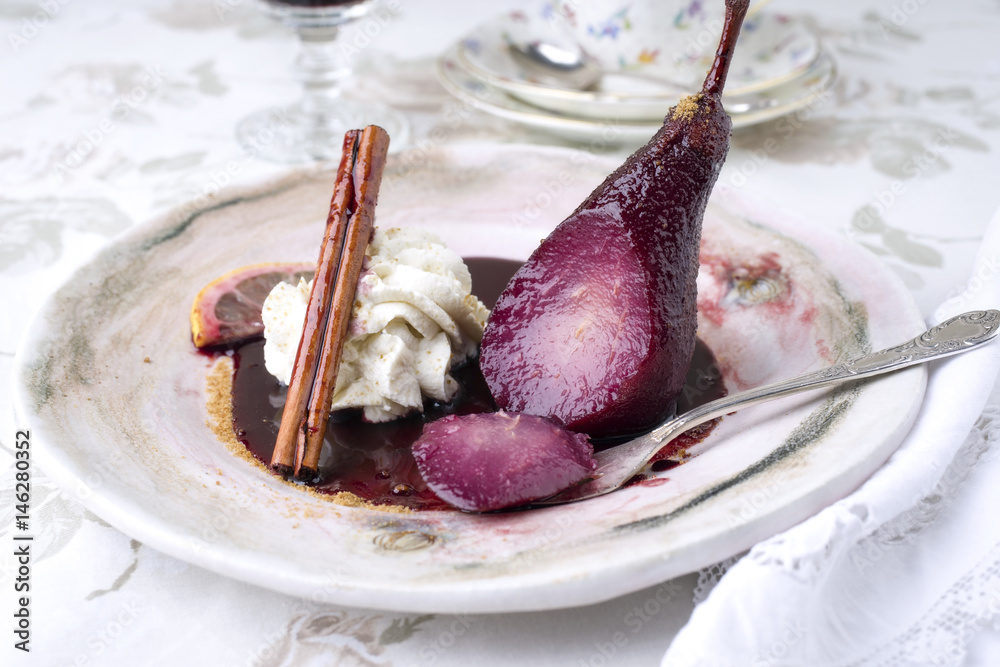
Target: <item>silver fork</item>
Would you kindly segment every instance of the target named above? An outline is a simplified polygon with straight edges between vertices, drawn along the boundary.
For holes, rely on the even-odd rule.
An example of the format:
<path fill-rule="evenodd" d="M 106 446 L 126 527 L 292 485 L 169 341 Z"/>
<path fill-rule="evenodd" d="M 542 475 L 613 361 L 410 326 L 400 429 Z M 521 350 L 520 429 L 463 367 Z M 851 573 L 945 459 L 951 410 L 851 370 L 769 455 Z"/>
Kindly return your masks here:
<path fill-rule="evenodd" d="M 641 471 L 666 442 L 692 428 L 712 419 L 756 404 L 806 391 L 871 377 L 970 350 L 993 339 L 1000 329 L 1000 310 L 971 311 L 956 316 L 904 343 L 812 373 L 724 397 L 697 407 L 664 423 L 647 434 L 595 454 L 598 465 L 593 478 L 547 499 L 529 503 L 538 506 L 557 505 L 591 498 L 616 490 Z"/>

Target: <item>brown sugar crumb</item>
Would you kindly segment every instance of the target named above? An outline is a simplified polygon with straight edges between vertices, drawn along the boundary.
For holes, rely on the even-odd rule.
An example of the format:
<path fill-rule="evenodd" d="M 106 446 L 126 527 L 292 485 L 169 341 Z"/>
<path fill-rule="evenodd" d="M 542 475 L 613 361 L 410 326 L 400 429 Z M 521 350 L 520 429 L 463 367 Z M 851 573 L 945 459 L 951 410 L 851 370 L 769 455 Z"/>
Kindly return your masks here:
<path fill-rule="evenodd" d="M 702 98 L 702 93 L 699 93 L 682 98 L 672 110 L 671 119 L 678 120 L 684 120 L 689 121 L 693 119 L 698 110 L 700 102 Z"/>
<path fill-rule="evenodd" d="M 256 461 L 250 453 L 236 437 L 233 431 L 232 390 L 233 363 L 231 357 L 220 357 L 208 373 L 206 380 L 206 386 L 208 399 L 207 406 L 208 418 L 207 425 L 221 442 L 234 454 L 246 460 Z"/>
<path fill-rule="evenodd" d="M 412 510 L 403 506 L 374 504 L 352 493 L 344 491 L 338 492 L 334 494 L 328 494 L 322 493 L 310 487 L 304 487 L 296 485 L 296 488 L 322 500 L 346 507 L 364 508 L 389 513 L 411 513 Z"/>
<path fill-rule="evenodd" d="M 206 377 L 208 423 L 206 424 L 231 453 L 259 468 L 263 474 L 272 475 L 271 471 L 251 454 L 247 448 L 237 439 L 233 430 L 232 383 L 234 367 L 231 358 L 223 356 L 219 358 Z M 370 509 L 388 513 L 408 513 L 413 510 L 402 506 L 373 504 L 350 492 L 339 492 L 335 494 L 323 494 L 309 487 L 304 487 L 293 482 L 284 481 L 288 485 L 330 503 L 342 506 Z"/>

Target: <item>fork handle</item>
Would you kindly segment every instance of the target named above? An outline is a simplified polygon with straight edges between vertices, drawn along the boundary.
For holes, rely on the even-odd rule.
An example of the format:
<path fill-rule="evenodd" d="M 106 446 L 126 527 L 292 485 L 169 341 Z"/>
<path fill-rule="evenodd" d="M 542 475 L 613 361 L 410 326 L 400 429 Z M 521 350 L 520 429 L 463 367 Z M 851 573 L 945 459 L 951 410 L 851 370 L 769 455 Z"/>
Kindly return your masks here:
<path fill-rule="evenodd" d="M 713 418 L 772 399 L 877 375 L 965 351 L 985 343 L 996 336 L 1000 327 L 1000 310 L 971 311 L 952 318 L 905 343 L 806 375 L 731 395 L 705 404 L 667 422 L 649 433 L 617 446 L 596 453 L 599 474 L 592 479 L 545 500 L 532 503 L 539 506 L 554 505 L 586 499 L 613 491 L 637 474 L 660 449 L 663 442 Z"/>
<path fill-rule="evenodd" d="M 959 353 L 992 340 L 997 334 L 1000 327 L 1000 310 L 967 312 L 949 319 L 907 342 L 805 375 L 730 395 L 702 405 L 653 430 L 649 435 L 653 441 L 659 442 L 722 415 L 772 399 L 833 385 L 852 380 L 862 379 Z"/>

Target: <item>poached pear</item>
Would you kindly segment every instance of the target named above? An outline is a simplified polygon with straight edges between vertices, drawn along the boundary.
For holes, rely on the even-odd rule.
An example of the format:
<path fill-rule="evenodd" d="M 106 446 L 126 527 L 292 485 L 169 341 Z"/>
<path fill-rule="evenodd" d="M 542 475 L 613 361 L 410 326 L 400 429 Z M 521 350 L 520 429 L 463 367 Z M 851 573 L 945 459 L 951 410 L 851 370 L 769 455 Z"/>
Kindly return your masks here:
<path fill-rule="evenodd" d="M 488 321 L 481 347 L 480 366 L 495 400 L 502 409 L 553 418 L 570 429 L 598 437 L 629 434 L 649 429 L 670 416 L 683 386 L 695 346 L 697 281 L 702 221 L 706 205 L 729 148 L 731 122 L 720 99 L 748 0 L 726 0 L 726 16 L 720 46 L 700 93 L 683 98 L 667 115 L 663 125 L 646 145 L 635 152 L 541 243 L 504 289 Z"/>

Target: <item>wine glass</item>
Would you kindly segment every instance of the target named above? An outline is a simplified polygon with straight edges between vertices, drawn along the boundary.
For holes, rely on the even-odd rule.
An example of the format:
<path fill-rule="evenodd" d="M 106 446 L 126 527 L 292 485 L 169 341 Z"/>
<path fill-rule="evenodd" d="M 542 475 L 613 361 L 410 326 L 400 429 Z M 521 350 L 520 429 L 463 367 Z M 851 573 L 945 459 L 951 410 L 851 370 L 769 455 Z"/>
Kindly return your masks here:
<path fill-rule="evenodd" d="M 265 13 L 295 30 L 302 45 L 296 63 L 297 76 L 304 83 L 304 94 L 298 102 L 289 106 L 264 109 L 242 120 L 236 128 L 237 138 L 244 147 L 252 147 L 256 155 L 273 161 L 293 163 L 336 158 L 340 156 L 344 133 L 348 130 L 374 124 L 383 127 L 398 145 L 405 143 L 408 135 L 408 123 L 402 114 L 381 104 L 348 100 L 341 97 L 341 83 L 351 75 L 351 66 L 335 43 L 340 26 L 364 17 L 372 10 L 375 0 L 260 0 L 259 4 Z"/>

